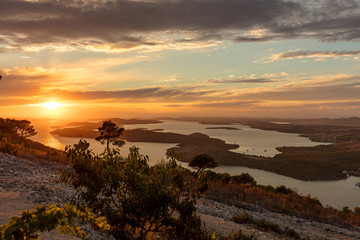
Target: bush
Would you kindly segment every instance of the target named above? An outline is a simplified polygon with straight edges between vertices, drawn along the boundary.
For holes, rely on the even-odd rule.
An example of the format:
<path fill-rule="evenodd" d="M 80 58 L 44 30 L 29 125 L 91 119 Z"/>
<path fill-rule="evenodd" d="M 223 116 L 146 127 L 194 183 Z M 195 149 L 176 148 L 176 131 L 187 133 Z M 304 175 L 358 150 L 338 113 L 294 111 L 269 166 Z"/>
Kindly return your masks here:
<path fill-rule="evenodd" d="M 58 227 L 59 232 L 65 234 L 69 234 L 73 236 L 81 237 L 83 239 L 87 238 L 87 234 L 76 224 L 77 220 L 85 221 L 102 230 L 108 230 L 109 226 L 103 217 L 98 217 L 89 209 L 79 210 L 74 206 L 67 204 L 62 208 L 52 205 L 47 207 L 42 205 L 38 206 L 36 210 L 32 211 L 24 211 L 20 217 L 14 217 L 6 224 L 0 227 L 0 240 L 19 240 L 21 239 L 32 240 L 38 239 L 38 232 L 50 231 Z"/>
<path fill-rule="evenodd" d="M 246 173 L 242 173 L 241 175 L 238 175 L 231 177 L 231 181 L 234 183 L 247 184 L 256 185 L 256 181 L 255 180 L 250 174 Z"/>
<path fill-rule="evenodd" d="M 242 212 L 242 213 L 237 215 L 233 217 L 233 221 L 236 223 L 242 224 L 246 223 L 250 223 L 254 221 L 250 218 L 250 217 L 246 212 Z"/>
<path fill-rule="evenodd" d="M 74 202 L 79 205 L 85 205 L 93 209 L 95 213 L 104 216 L 111 226 L 111 234 L 118 239 L 130 239 L 134 238 L 144 239 L 151 234 L 160 233 L 170 238 L 199 239 L 202 235 L 200 218 L 196 215 L 195 202 L 195 197 L 207 187 L 207 179 L 205 173 L 200 174 L 197 182 L 194 187 L 190 188 L 188 183 L 184 181 L 183 172 L 176 162 L 174 155 L 169 156 L 170 162 L 162 162 L 151 168 L 148 164 L 148 157 L 140 154 L 137 147 L 131 147 L 128 157 L 122 157 L 117 149 L 107 150 L 100 156 L 95 156 L 93 152 L 89 150 L 89 143 L 81 139 L 79 143 L 67 149 L 67 153 L 73 168 L 62 174 L 60 178 L 78 190 L 77 194 L 74 198 Z"/>
<path fill-rule="evenodd" d="M 247 234 L 243 234 L 242 231 L 238 231 L 240 232 L 232 233 L 231 233 L 226 236 L 225 237 L 217 233 L 213 233 L 211 237 L 211 240 L 257 240 L 257 238 L 255 234 L 253 233 Z"/>
<path fill-rule="evenodd" d="M 275 192 L 285 194 L 295 193 L 293 192 L 295 191 L 290 188 L 285 187 L 287 186 L 281 185 L 275 188 Z"/>

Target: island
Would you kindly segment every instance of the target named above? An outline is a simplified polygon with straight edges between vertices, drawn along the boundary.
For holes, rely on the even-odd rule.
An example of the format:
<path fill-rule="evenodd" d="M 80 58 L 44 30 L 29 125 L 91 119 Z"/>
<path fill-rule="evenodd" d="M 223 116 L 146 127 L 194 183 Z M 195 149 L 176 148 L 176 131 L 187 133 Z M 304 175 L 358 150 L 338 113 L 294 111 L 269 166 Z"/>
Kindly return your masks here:
<path fill-rule="evenodd" d="M 273 119 L 252 121 L 246 118 L 246 123 L 241 123 L 256 128 L 303 134 L 311 134 L 311 132 L 324 135 L 327 140 L 333 139 L 335 143 L 327 145 L 322 145 L 310 147 L 280 147 L 276 149 L 282 153 L 271 157 L 262 157 L 243 154 L 230 151 L 239 147 L 237 144 L 227 144 L 223 140 L 212 138 L 204 134 L 199 133 L 195 133 L 187 135 L 146 129 L 130 129 L 126 130 L 122 138 L 129 142 L 146 142 L 169 143 L 175 143 L 178 145 L 174 149 L 180 153 L 182 162 L 189 162 L 196 154 L 203 153 L 213 156 L 220 165 L 243 166 L 272 172 L 301 180 L 336 180 L 343 179 L 360 169 L 360 128 L 348 122 L 345 125 L 338 121 L 335 126 L 328 123 L 324 125 L 324 121 L 318 121 L 317 124 L 300 124 L 285 120 L 291 124 L 280 124 L 272 123 Z M 71 137 L 94 138 L 99 135 L 97 131 L 91 124 L 82 124 L 75 127 L 58 128 L 50 133 L 65 137 Z M 239 119 L 230 121 L 227 123 L 240 123 Z M 225 125 L 223 121 L 221 125 Z"/>

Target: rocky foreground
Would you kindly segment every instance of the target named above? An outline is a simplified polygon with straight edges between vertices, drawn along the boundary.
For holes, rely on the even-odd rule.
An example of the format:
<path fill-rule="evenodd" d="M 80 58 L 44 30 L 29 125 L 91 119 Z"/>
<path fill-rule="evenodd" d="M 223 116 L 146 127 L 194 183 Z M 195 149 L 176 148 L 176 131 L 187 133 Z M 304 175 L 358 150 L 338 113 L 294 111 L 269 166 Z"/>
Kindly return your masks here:
<path fill-rule="evenodd" d="M 12 217 L 17 216 L 24 210 L 29 209 L 33 209 L 40 204 L 54 204 L 61 205 L 68 202 L 74 190 L 59 181 L 58 176 L 59 171 L 65 166 L 54 164 L 46 165 L 32 162 L 28 160 L 24 160 L 7 154 L 0 153 L 0 226 L 9 221 Z M 261 220 L 277 224 L 282 229 L 289 228 L 294 230 L 302 239 L 347 239 L 360 239 L 360 230 L 351 230 L 331 225 L 271 212 L 255 206 L 249 206 L 245 208 L 240 208 L 206 199 L 199 199 L 197 202 L 197 209 L 205 227 L 209 233 L 215 232 L 225 234 L 240 230 L 244 233 L 254 233 L 260 239 L 293 239 L 290 237 L 285 237 L 271 231 L 267 232 L 260 231 L 253 224 L 238 224 L 233 221 L 234 216 L 245 212 L 254 219 Z M 55 231 L 40 235 L 41 239 L 77 239 L 72 237 L 59 234 Z M 89 239 L 109 239 L 109 237 L 95 233 L 89 230 Z M 85 226 L 83 227 L 89 229 L 89 227 Z"/>

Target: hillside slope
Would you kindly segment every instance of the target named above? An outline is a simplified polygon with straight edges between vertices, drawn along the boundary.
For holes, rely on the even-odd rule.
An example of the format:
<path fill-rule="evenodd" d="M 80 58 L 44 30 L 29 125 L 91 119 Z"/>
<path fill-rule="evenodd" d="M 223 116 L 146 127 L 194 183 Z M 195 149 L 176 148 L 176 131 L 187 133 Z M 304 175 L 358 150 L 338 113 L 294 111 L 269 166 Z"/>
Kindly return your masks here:
<path fill-rule="evenodd" d="M 6 154 L 0 153 L 0 225 L 4 224 L 14 216 L 19 215 L 24 209 L 33 209 L 39 204 L 48 204 L 52 203 L 61 205 L 68 201 L 73 192 L 72 189 L 60 182 L 58 178 L 59 171 L 66 166 L 53 163 L 46 164 L 42 163 L 35 163 L 31 161 L 22 159 Z M 249 205 L 244 208 L 240 208 L 206 199 L 198 199 L 197 205 L 197 209 L 205 227 L 209 233 L 216 232 L 227 234 L 231 232 L 240 230 L 244 233 L 254 233 L 258 239 L 293 239 L 290 237 L 285 237 L 273 231 L 266 231 L 260 230 L 253 224 L 237 224 L 232 220 L 235 215 L 246 213 L 253 218 L 257 220 L 262 220 L 276 224 L 282 229 L 291 228 L 303 238 L 312 239 L 342 239 L 347 240 L 360 239 L 360 232 L 326 224 L 311 221 L 282 214 L 274 213 L 258 207 Z M 43 235 L 43 239 L 75 239 L 70 237 L 51 232 L 50 235 Z M 94 232 L 90 231 L 90 239 L 110 239 L 107 237 L 101 236 Z"/>

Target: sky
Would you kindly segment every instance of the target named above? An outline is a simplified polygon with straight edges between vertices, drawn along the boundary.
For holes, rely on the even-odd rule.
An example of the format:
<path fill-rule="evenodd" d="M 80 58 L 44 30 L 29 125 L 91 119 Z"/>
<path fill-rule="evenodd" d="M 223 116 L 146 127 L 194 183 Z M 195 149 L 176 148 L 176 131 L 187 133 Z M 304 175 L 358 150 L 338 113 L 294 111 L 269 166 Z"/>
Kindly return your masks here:
<path fill-rule="evenodd" d="M 0 0 L 0 89 L 0 117 L 30 118 L 95 119 L 107 117 L 162 117 L 191 116 L 305 118 L 328 117 L 332 118 L 360 116 L 360 0 L 106 0 Z"/>

